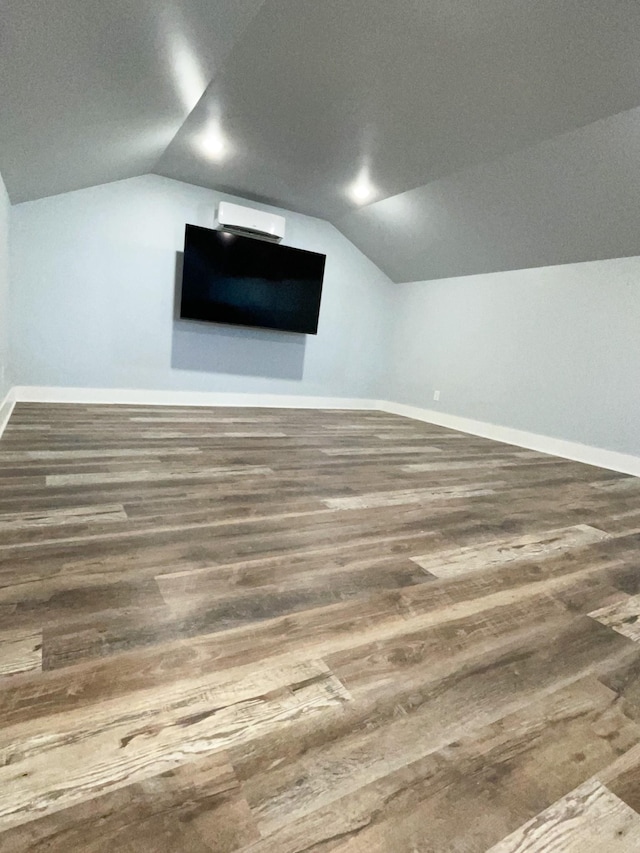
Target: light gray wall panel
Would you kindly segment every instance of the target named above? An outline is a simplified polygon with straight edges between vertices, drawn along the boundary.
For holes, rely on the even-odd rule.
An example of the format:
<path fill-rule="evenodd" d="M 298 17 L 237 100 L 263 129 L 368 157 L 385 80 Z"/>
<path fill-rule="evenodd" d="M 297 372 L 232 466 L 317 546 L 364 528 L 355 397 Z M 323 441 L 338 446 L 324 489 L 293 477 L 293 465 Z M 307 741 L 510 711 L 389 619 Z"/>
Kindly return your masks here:
<path fill-rule="evenodd" d="M 176 278 L 186 222 L 212 227 L 216 203 L 222 198 L 240 202 L 244 200 L 156 176 L 147 176 L 12 206 L 12 257 L 15 273 L 12 290 L 12 339 L 17 384 L 164 389 L 343 396 L 378 396 L 378 363 L 383 357 L 392 287 L 387 278 L 328 222 L 281 210 L 287 221 L 286 244 L 327 254 L 327 259 L 318 336 L 303 336 L 174 320 Z"/>
<path fill-rule="evenodd" d="M 640 456 L 640 257 L 399 285 L 389 398 L 395 401 Z M 440 402 L 433 401 L 434 390 L 440 390 Z"/>

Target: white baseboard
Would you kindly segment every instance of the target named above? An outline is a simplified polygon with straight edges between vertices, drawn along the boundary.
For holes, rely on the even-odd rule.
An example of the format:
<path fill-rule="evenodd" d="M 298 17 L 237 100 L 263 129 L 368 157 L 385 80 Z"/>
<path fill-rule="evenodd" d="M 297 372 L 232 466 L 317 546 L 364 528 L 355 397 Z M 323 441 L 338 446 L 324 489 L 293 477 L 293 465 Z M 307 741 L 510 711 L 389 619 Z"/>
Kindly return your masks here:
<path fill-rule="evenodd" d="M 156 405 L 179 406 L 215 406 L 336 409 L 361 410 L 377 408 L 377 401 L 357 398 L 351 398 L 264 394 L 254 394 L 168 390 L 122 389 L 34 386 L 18 386 L 13 389 L 16 402 L 38 402 L 92 404 Z"/>
<path fill-rule="evenodd" d="M 0 403 L 0 437 L 1 437 L 7 425 L 15 404 L 15 389 L 11 388 L 4 398 Z"/>
<path fill-rule="evenodd" d="M 467 418 L 412 406 L 379 400 L 378 408 L 384 411 L 512 445 L 622 473 L 640 476 L 640 457 L 555 438 L 508 427 L 496 425 Z"/>

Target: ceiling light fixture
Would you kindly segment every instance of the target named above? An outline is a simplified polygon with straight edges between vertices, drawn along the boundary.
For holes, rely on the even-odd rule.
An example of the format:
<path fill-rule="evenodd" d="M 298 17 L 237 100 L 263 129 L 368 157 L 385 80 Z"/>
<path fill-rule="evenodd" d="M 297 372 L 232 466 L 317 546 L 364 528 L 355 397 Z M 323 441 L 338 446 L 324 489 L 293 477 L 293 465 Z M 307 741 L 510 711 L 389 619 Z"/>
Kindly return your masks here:
<path fill-rule="evenodd" d="M 211 124 L 206 130 L 198 139 L 198 146 L 201 152 L 209 159 L 218 162 L 223 160 L 229 155 L 229 146 L 217 124 Z"/>
<path fill-rule="evenodd" d="M 368 170 L 362 169 L 354 182 L 348 188 L 348 196 L 357 204 L 364 204 L 370 201 L 376 195 L 376 190 L 369 177 Z"/>

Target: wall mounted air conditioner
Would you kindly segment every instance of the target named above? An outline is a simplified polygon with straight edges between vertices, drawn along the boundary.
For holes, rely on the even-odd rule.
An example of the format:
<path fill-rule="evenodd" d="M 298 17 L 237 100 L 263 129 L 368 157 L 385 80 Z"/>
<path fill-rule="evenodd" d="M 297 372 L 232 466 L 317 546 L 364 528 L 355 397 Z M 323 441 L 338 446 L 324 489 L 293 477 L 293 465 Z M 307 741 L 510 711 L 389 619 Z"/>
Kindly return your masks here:
<path fill-rule="evenodd" d="M 228 202 L 220 202 L 218 206 L 217 218 L 215 224 L 216 229 L 236 234 L 255 237 L 273 242 L 280 242 L 285 236 L 285 218 L 276 214 L 268 213 Z"/>

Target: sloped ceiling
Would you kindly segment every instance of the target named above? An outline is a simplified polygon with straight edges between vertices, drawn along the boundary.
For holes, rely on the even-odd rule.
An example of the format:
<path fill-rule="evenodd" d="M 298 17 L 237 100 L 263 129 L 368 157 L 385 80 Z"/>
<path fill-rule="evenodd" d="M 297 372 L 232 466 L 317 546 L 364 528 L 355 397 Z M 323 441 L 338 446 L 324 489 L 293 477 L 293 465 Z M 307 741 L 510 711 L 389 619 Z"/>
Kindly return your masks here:
<path fill-rule="evenodd" d="M 222 72 L 235 40 L 263 4 L 258 0 L 25 0 L 0 0 L 0 170 L 13 203 L 24 201 L 153 171 L 160 157 L 200 99 L 213 76 Z"/>
<path fill-rule="evenodd" d="M 396 281 L 416 280 L 640 253 L 640 235 L 635 208 L 640 182 L 640 43 L 640 4 L 633 0 L 323 0 L 69 0 L 0 0 L 0 167 L 13 203 L 148 172 L 230 191 L 331 220 Z M 348 188 L 366 172 L 371 182 L 371 198 L 358 206 Z M 208 151 L 202 146 L 213 128 L 217 141 Z"/>

